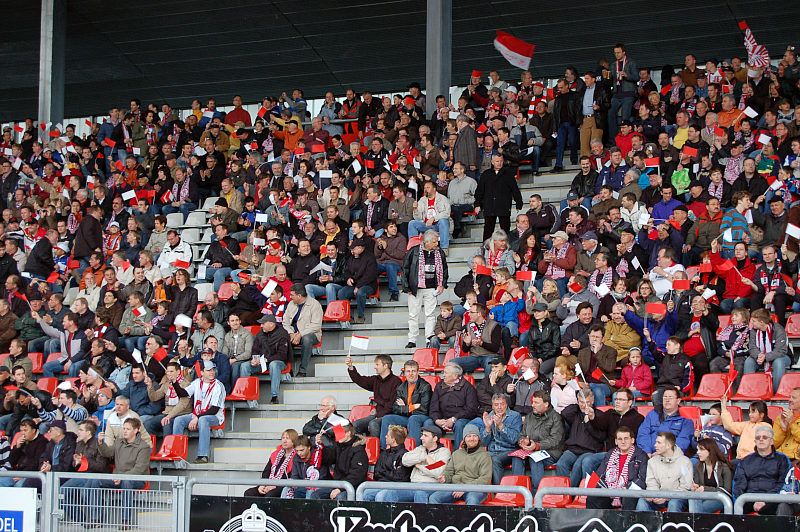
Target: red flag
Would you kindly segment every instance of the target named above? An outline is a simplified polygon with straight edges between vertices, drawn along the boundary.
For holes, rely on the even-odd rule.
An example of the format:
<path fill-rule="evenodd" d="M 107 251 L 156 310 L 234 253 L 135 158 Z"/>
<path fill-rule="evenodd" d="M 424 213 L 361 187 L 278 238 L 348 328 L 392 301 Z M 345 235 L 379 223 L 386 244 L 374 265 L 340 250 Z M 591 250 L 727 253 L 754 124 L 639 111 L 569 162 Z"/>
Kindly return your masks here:
<path fill-rule="evenodd" d="M 160 197 L 160 199 L 161 203 L 165 204 L 170 203 L 173 201 L 173 196 L 171 190 L 172 189 L 167 189 Z"/>
<path fill-rule="evenodd" d="M 494 46 L 508 62 L 514 66 L 524 70 L 528 69 L 535 51 L 535 45 L 526 42 L 502 31 L 496 31 L 496 37 L 494 41 Z"/>
<path fill-rule="evenodd" d="M 93 126 L 91 120 L 87 119 L 85 119 L 85 123 L 88 127 L 92 128 Z"/>
<path fill-rule="evenodd" d="M 168 354 L 166 348 L 162 347 L 155 352 L 153 356 L 157 361 L 161 362 L 166 358 Z"/>
<path fill-rule="evenodd" d="M 691 157 L 697 157 L 698 153 L 698 149 L 687 146 L 683 146 L 682 153 Z"/>
<path fill-rule="evenodd" d="M 741 20 L 738 22 L 738 26 L 741 31 L 745 31 L 749 27 L 747 22 L 745 21 L 747 20 Z"/>
<path fill-rule="evenodd" d="M 477 265 L 475 269 L 475 274 L 478 275 L 484 275 L 491 276 L 492 274 L 492 269 L 486 266 L 481 265 Z"/>
<path fill-rule="evenodd" d="M 702 273 L 708 273 L 712 272 L 712 264 L 710 263 L 704 262 L 699 265 L 699 272 Z"/>
<path fill-rule="evenodd" d="M 374 169 L 375 167 L 375 161 L 372 159 L 367 159 L 364 161 L 366 169 Z"/>
<path fill-rule="evenodd" d="M 120 172 L 123 172 L 125 169 L 125 167 L 121 160 L 117 160 L 114 165 L 116 169 Z"/>
<path fill-rule="evenodd" d="M 51 284 L 58 282 L 59 274 L 57 271 L 53 271 L 47 278 L 46 281 Z"/>
<path fill-rule="evenodd" d="M 738 376 L 738 372 L 735 368 L 733 363 L 732 362 L 729 366 L 729 370 L 727 375 L 730 383 L 734 382 L 735 380 Z"/>
<path fill-rule="evenodd" d="M 571 291 L 575 293 L 579 293 L 583 288 L 581 284 L 577 282 L 573 282 L 568 285 L 568 287 Z"/>
<path fill-rule="evenodd" d="M 173 264 L 174 267 L 179 268 L 186 269 L 190 267 L 190 263 L 187 261 L 179 259 L 180 260 L 176 260 Z"/>
<path fill-rule="evenodd" d="M 660 314 L 664 314 L 667 312 L 665 303 L 655 302 L 645 304 L 645 309 L 646 313 L 655 315 Z"/>
<path fill-rule="evenodd" d="M 46 123 L 42 122 L 40 122 L 39 124 L 40 130 L 44 132 L 47 128 L 48 127 Z"/>
<path fill-rule="evenodd" d="M 132 309 L 132 313 L 137 317 L 140 317 L 146 314 L 146 309 L 144 306 L 140 306 Z"/>
<path fill-rule="evenodd" d="M 519 371 L 521 363 L 526 359 L 527 359 L 529 354 L 527 349 L 523 348 L 516 355 L 512 355 L 508 362 L 507 369 L 510 374 L 515 375 Z"/>
<path fill-rule="evenodd" d="M 670 84 L 663 86 L 660 92 L 662 96 L 666 96 L 672 89 L 672 88 L 671 84 Z"/>
<path fill-rule="evenodd" d="M 526 281 L 533 281 L 536 274 L 532 271 L 517 271 L 515 275 L 515 276 L 517 280 Z"/>
<path fill-rule="evenodd" d="M 305 149 L 301 147 L 299 147 L 294 150 L 294 155 L 301 156 L 305 153 Z"/>
<path fill-rule="evenodd" d="M 658 157 L 651 157 L 653 158 L 648 158 L 644 160 L 646 168 L 647 167 L 659 167 L 660 165 L 660 158 Z"/>
<path fill-rule="evenodd" d="M 24 131 L 24 127 L 20 124 L 14 124 L 13 128 L 15 132 L 19 133 L 23 133 Z"/>
<path fill-rule="evenodd" d="M 672 288 L 675 290 L 690 290 L 690 280 L 686 279 L 676 279 L 672 281 Z"/>
<path fill-rule="evenodd" d="M 482 134 L 487 132 L 488 130 L 487 126 L 485 124 L 481 123 L 476 129 L 477 132 Z"/>
<path fill-rule="evenodd" d="M 251 150 L 257 150 L 258 148 L 258 143 L 255 141 L 251 143 L 250 142 L 250 146 Z"/>
<path fill-rule="evenodd" d="M 80 464 L 77 471 L 80 472 L 84 472 L 88 471 L 89 467 L 89 462 L 87 457 L 86 456 L 82 456 L 80 462 Z"/>
<path fill-rule="evenodd" d="M 338 442 L 342 442 L 346 436 L 346 432 L 343 426 L 341 425 L 334 425 L 332 430 L 336 441 Z"/>
<path fill-rule="evenodd" d="M 113 149 L 115 148 L 116 144 L 116 142 L 109 138 L 105 138 L 103 141 L 103 144 Z"/>
<path fill-rule="evenodd" d="M 56 129 L 49 132 L 48 134 L 50 138 L 57 138 L 61 136 L 61 132 L 60 131 Z"/>
<path fill-rule="evenodd" d="M 104 154 L 102 152 L 98 152 L 96 156 L 96 159 L 104 159 Z"/>
<path fill-rule="evenodd" d="M 313 143 L 311 147 L 311 152 L 314 153 L 324 153 L 325 149 L 324 145 L 320 143 Z"/>
<path fill-rule="evenodd" d="M 651 240 L 657 240 L 658 238 L 658 230 L 654 228 L 652 228 L 648 233 L 648 238 Z"/>
<path fill-rule="evenodd" d="M 592 377 L 596 380 L 600 381 L 605 377 L 601 369 L 599 368 L 595 368 L 595 370 L 591 373 L 591 377 Z"/>
<path fill-rule="evenodd" d="M 596 488 L 598 485 L 601 479 L 597 473 L 592 471 L 591 475 L 587 475 L 587 479 L 586 486 L 588 488 Z"/>
<path fill-rule="evenodd" d="M 715 127 L 714 130 L 714 135 L 717 137 L 724 137 L 726 136 L 726 132 L 723 128 L 717 127 Z"/>
<path fill-rule="evenodd" d="M 257 115 L 261 118 L 262 118 L 266 115 L 267 111 L 267 110 L 264 106 L 260 107 L 257 113 Z"/>
<path fill-rule="evenodd" d="M 730 259 L 729 259 L 719 265 L 718 267 L 721 272 L 725 272 L 730 270 L 734 268 L 735 267 L 732 263 Z"/>
<path fill-rule="evenodd" d="M 76 269 L 80 267 L 80 263 L 77 259 L 72 259 L 67 262 L 67 268 L 71 270 L 72 270 Z"/>

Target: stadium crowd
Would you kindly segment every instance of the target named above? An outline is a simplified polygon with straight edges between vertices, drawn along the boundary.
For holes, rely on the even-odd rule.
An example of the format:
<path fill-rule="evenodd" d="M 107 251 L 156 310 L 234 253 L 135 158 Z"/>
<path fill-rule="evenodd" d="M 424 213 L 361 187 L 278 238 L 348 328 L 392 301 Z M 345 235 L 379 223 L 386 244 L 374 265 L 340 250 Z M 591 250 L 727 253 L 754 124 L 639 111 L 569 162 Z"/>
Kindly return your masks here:
<path fill-rule="evenodd" d="M 596 69 L 582 74 L 570 66 L 552 90 L 525 71 L 517 82 L 475 71 L 456 103 L 436 95 L 436 112 L 428 117 L 418 83 L 392 98 L 349 89 L 341 102 L 329 91 L 318 114 L 311 118 L 302 90 L 265 99 L 254 117 L 236 96 L 228 113 L 196 100 L 184 120 L 166 103 L 115 108 L 83 139 L 72 124 L 60 131 L 28 121 L 3 131 L 0 173 L 0 278 L 0 352 L 9 353 L 0 372 L 5 392 L 0 419 L 0 467 L 13 470 L 72 471 L 145 473 L 153 435 L 199 433 L 197 463 L 209 462 L 212 432 L 225 424 L 225 397 L 240 377 L 270 373 L 272 403 L 279 403 L 282 373 L 306 378 L 322 332 L 324 310 L 335 301 L 355 300 L 352 324 L 364 324 L 366 305 L 376 299 L 380 275 L 386 275 L 389 302 L 408 292 L 408 349 L 416 348 L 422 319 L 426 347 L 449 350 L 441 381 L 431 386 L 414 359 L 403 364 L 403 379 L 392 373 L 392 358 L 378 354 L 373 376 L 362 376 L 348 357 L 347 370 L 354 383 L 374 393 L 375 414 L 339 425 L 335 397 L 326 397 L 301 434 L 288 429 L 264 471 L 265 478 L 334 478 L 360 484 L 368 475 L 365 435 L 379 438 L 381 451 L 372 474 L 380 481 L 498 484 L 509 466 L 516 476 L 529 471 L 534 490 L 551 466 L 575 486 L 594 471 L 608 487 L 739 493 L 797 491 L 792 463 L 800 459 L 800 387 L 791 391 L 789 406 L 771 420 L 764 401 L 751 404 L 747 421 L 734 421 L 723 395 L 703 427 L 681 415 L 680 404 L 708 373 L 728 373 L 735 393 L 743 376 L 770 374 L 774 392 L 793 364 L 785 325 L 800 304 L 798 291 L 800 203 L 800 65 L 791 46 L 775 69 L 749 66 L 741 58 L 703 63 L 687 53 L 684 67 L 662 71 L 660 88 L 620 43 Z M 534 180 L 551 159 L 553 173 L 563 173 L 566 150 L 579 169 L 561 206 L 531 194 L 527 211 L 517 183 L 521 165 L 530 165 Z M 454 288 L 457 301 L 441 301 L 449 282 L 450 243 L 469 234 L 469 220 L 483 218 L 482 243 Z M 373 500 L 479 504 L 487 495 L 445 491 L 435 492 L 376 490 Z M 263 486 L 249 495 L 336 499 L 339 490 L 292 490 Z M 641 499 L 638 509 L 686 509 L 686 500 Z M 792 514 L 791 505 L 755 503 L 753 512 Z M 588 498 L 589 507 L 627 507 L 637 502 Z M 716 511 L 714 503 L 690 501 L 691 511 Z M 635 401 L 655 407 L 644 416 L 636 412 Z M 29 353 L 41 353 L 43 367 L 35 369 Z"/>

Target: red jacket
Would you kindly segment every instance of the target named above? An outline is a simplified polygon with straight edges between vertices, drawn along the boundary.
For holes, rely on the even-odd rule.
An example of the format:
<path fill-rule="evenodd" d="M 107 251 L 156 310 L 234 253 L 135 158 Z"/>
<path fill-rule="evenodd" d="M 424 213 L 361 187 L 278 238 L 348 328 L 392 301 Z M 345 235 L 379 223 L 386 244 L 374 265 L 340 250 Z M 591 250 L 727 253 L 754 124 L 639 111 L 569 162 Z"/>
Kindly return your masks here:
<path fill-rule="evenodd" d="M 620 379 L 615 382 L 616 387 L 629 387 L 633 386 L 638 391 L 645 395 L 651 395 L 653 391 L 653 387 L 654 383 L 652 373 L 650 369 L 646 364 L 642 363 L 635 367 L 630 364 L 626 365 L 622 370 Z"/>
<path fill-rule="evenodd" d="M 743 268 L 739 270 L 735 268 L 724 270 L 720 268 L 722 264 L 726 262 L 718 253 L 711 253 L 710 258 L 713 270 L 717 275 L 725 280 L 726 288 L 722 299 L 733 299 L 737 297 L 749 297 L 752 293 L 752 288 L 748 285 L 742 282 L 742 277 L 753 278 L 755 271 L 755 264 L 751 261 L 749 257 L 745 260 L 745 264 Z"/>

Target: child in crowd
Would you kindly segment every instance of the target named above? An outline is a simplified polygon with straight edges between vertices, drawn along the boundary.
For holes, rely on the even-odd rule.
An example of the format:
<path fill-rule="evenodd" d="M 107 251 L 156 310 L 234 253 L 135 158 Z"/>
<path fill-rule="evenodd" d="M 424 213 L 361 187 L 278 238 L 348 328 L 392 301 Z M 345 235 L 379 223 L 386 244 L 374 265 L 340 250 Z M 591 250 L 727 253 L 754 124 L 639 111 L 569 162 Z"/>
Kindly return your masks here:
<path fill-rule="evenodd" d="M 516 284 L 510 281 L 507 284 L 510 290 L 502 290 L 495 295 L 499 298 L 497 305 L 490 311 L 489 316 L 502 327 L 502 339 L 506 357 L 511 353 L 512 346 L 519 346 L 519 324 L 518 313 L 525 309 L 525 303 Z"/>
<path fill-rule="evenodd" d="M 640 347 L 633 347 L 629 349 L 628 358 L 629 363 L 623 367 L 620 379 L 609 381 L 610 386 L 620 388 L 629 388 L 633 393 L 635 399 L 644 396 L 649 396 L 653 394 L 654 383 L 651 368 L 643 363 L 642 352 Z"/>
<path fill-rule="evenodd" d="M 721 417 L 722 408 L 720 403 L 715 403 L 710 408 L 708 413 L 709 419 L 702 429 L 695 430 L 695 437 L 698 441 L 703 438 L 711 438 L 717 445 L 721 453 L 725 456 L 729 456 L 733 443 L 734 437 L 723 425 Z"/>
<path fill-rule="evenodd" d="M 488 309 L 490 309 L 500 303 L 500 295 L 501 291 L 506 291 L 508 288 L 508 282 L 511 278 L 511 274 L 507 268 L 502 267 L 495 270 L 495 285 L 492 294 L 491 300 L 486 305 Z"/>
<path fill-rule="evenodd" d="M 444 343 L 449 347 L 454 347 L 456 333 L 460 330 L 461 326 L 460 319 L 453 313 L 453 304 L 448 301 L 443 301 L 440 306 L 440 316 L 437 318 L 434 330 L 434 336 L 430 338 L 429 347 L 439 349 Z"/>

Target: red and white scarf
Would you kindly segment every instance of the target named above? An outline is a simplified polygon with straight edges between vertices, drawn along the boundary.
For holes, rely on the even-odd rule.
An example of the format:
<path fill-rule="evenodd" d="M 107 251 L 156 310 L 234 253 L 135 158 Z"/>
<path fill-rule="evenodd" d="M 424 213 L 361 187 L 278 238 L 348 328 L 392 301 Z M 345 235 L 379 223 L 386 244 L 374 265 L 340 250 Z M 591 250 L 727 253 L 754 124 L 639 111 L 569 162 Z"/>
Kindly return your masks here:
<path fill-rule="evenodd" d="M 619 448 L 614 448 L 610 455 L 604 479 L 608 488 L 613 489 L 627 489 L 629 472 L 629 467 L 633 453 L 629 451 L 628 455 L 620 471 L 620 453 Z M 612 498 L 612 507 L 620 507 L 621 503 L 620 498 Z"/>
<path fill-rule="evenodd" d="M 424 244 L 419 244 L 418 273 L 418 280 L 417 287 L 421 289 L 424 288 L 436 288 L 444 285 L 444 280 L 443 265 L 441 257 L 441 253 L 437 248 L 430 252 L 433 254 L 435 262 L 435 267 L 436 285 L 429 287 L 426 284 L 425 265 L 425 253 Z"/>
<path fill-rule="evenodd" d="M 558 279 L 566 277 L 566 271 L 561 267 L 556 265 L 555 261 L 550 263 L 547 270 L 545 275 L 550 277 L 553 279 Z M 566 242 L 561 248 L 557 250 L 556 256 L 556 260 L 564 259 L 566 256 L 570 245 Z"/>
<path fill-rule="evenodd" d="M 276 451 L 274 459 L 272 463 L 268 479 L 283 479 L 288 478 L 286 473 L 289 466 L 292 462 L 296 452 L 293 448 L 288 454 L 282 447 Z"/>
<path fill-rule="evenodd" d="M 209 410 L 212 398 L 212 393 L 218 381 L 216 379 L 207 384 L 205 391 L 204 388 L 204 383 L 202 380 L 199 384 L 199 393 L 200 397 L 195 399 L 194 407 L 193 411 L 196 416 L 201 416 Z"/>

